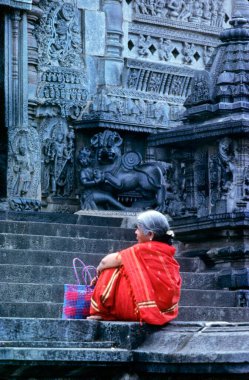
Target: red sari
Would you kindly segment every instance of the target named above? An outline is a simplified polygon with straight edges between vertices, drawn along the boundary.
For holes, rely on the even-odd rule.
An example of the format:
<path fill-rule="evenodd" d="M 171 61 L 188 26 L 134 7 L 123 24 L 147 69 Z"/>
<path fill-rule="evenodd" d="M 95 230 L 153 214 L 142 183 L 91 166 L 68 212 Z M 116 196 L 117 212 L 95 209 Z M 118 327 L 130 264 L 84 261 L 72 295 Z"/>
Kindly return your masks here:
<path fill-rule="evenodd" d="M 120 252 L 122 260 L 122 266 L 115 268 L 105 269 L 101 274 L 96 285 L 92 298 L 90 311 L 91 315 L 99 315 L 104 320 L 140 321 L 156 325 L 162 325 L 177 317 L 178 311 L 178 304 L 180 297 L 181 278 L 179 272 L 179 265 L 174 258 L 175 248 L 166 244 L 154 241 L 137 244 Z"/>

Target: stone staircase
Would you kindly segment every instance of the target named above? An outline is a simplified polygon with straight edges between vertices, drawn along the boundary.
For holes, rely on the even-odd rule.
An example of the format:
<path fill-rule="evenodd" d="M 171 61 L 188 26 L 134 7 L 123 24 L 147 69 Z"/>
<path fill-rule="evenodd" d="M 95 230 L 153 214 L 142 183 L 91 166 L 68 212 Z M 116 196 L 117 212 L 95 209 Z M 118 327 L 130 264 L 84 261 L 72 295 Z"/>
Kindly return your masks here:
<path fill-rule="evenodd" d="M 134 242 L 134 229 L 121 227 L 123 218 L 117 217 L 110 218 L 87 215 L 67 215 L 40 213 L 35 214 L 1 213 L 0 218 L 0 294 L 1 298 L 0 317 L 47 318 L 60 318 L 62 308 L 64 283 L 76 283 L 72 267 L 72 261 L 74 257 L 78 257 L 88 264 L 96 265 L 105 254 L 125 248 Z M 199 258 L 177 257 L 180 264 L 183 283 L 179 321 L 211 321 L 244 322 L 248 321 L 248 308 L 238 307 L 238 291 L 219 290 L 217 272 L 207 270 Z"/>
<path fill-rule="evenodd" d="M 42 369 L 49 379 L 59 378 L 63 366 L 63 376 L 75 378 L 87 373 L 86 368 L 93 368 L 98 363 L 109 363 L 122 365 L 133 360 L 130 350 L 136 348 L 154 327 L 145 325 L 141 326 L 137 323 L 61 320 L 64 283 L 76 283 L 72 267 L 73 258 L 78 257 L 88 264 L 96 265 L 105 254 L 125 248 L 134 242 L 134 228 L 128 228 L 122 216 L 108 217 L 85 215 L 71 215 L 47 213 L 25 213 L 3 212 L 0 215 L 0 373 L 0 379 L 19 378 L 36 378 Z M 238 307 L 238 291 L 232 291 L 219 289 L 217 272 L 207 269 L 199 257 L 177 257 L 180 264 L 183 283 L 179 316 L 172 326 L 176 326 L 176 332 L 194 325 L 197 332 L 204 322 L 240 324 L 248 321 L 248 307 Z M 51 374 L 51 369 L 57 363 L 54 378 Z M 87 363 L 87 367 L 82 368 L 82 362 Z M 106 378 L 113 378 L 110 374 Z"/>

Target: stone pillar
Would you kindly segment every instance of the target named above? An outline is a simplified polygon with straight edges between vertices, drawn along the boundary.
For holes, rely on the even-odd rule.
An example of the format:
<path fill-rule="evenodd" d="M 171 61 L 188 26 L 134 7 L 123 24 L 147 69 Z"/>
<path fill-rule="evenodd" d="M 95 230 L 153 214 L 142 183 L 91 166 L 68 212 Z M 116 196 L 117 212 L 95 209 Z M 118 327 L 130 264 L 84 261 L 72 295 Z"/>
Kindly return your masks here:
<path fill-rule="evenodd" d="M 10 208 L 14 210 L 38 210 L 40 207 L 40 196 L 39 185 L 40 167 L 39 142 L 36 130 L 28 123 L 28 41 L 27 14 L 15 9 L 11 16 L 6 16 L 6 26 L 5 31 L 6 39 L 5 43 L 6 69 L 6 115 L 9 145 L 8 150 L 8 172 L 7 195 Z"/>
<path fill-rule="evenodd" d="M 119 0 L 105 0 L 103 7 L 103 11 L 105 12 L 106 18 L 106 58 L 102 61 L 103 67 L 103 75 L 101 84 L 118 86 L 121 85 L 121 76 L 123 69 L 123 64 L 122 53 L 123 47 L 122 42 L 123 36 L 122 25 L 123 21 L 122 6 L 122 2 Z"/>

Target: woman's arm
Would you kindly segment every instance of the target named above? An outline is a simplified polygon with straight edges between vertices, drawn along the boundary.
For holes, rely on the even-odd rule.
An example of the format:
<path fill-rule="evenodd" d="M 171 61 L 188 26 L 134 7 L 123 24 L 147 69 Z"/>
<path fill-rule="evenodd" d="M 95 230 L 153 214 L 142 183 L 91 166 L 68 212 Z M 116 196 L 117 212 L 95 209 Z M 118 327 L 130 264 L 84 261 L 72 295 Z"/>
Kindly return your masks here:
<path fill-rule="evenodd" d="M 101 261 L 97 268 L 98 275 L 99 274 L 104 270 L 104 269 L 118 267 L 122 265 L 122 261 L 121 256 L 119 253 L 112 253 L 107 255 L 101 260 Z"/>

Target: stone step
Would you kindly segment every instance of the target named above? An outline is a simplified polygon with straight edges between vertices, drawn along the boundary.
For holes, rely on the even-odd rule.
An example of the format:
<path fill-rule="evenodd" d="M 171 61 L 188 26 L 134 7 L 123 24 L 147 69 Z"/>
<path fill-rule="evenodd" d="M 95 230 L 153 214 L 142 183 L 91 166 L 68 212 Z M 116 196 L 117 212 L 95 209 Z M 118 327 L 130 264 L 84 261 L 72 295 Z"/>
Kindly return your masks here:
<path fill-rule="evenodd" d="M 0 249 L 0 264 L 26 265 L 24 264 L 43 266 L 65 266 L 72 267 L 74 257 L 80 258 L 86 265 L 92 265 L 97 266 L 101 259 L 107 252 L 97 253 L 92 252 L 90 253 L 74 252 L 70 251 L 38 250 L 16 249 Z"/>
<path fill-rule="evenodd" d="M 0 303 L 0 317 L 23 318 L 49 318 L 62 319 L 62 303 L 46 302 L 43 303 L 39 302 L 11 302 L 7 303 Z"/>
<path fill-rule="evenodd" d="M 182 289 L 194 289 L 207 290 L 211 290 L 218 289 L 218 282 L 217 273 L 215 272 L 201 273 L 181 272 L 182 282 Z"/>
<path fill-rule="evenodd" d="M 198 257 L 189 258 L 176 255 L 175 257 L 178 262 L 180 266 L 180 271 L 185 272 L 200 272 L 204 271 L 206 267 L 202 260 Z"/>
<path fill-rule="evenodd" d="M 0 220 L 7 221 L 19 221 L 30 222 L 53 223 L 67 224 L 82 225 L 103 226 L 116 227 L 127 227 L 127 225 L 130 225 L 130 218 L 134 219 L 137 213 L 113 212 L 104 211 L 98 212 L 93 211 L 89 212 L 86 212 L 80 215 L 78 214 L 63 213 L 53 212 L 28 212 L 0 211 Z"/>
<path fill-rule="evenodd" d="M 220 307 L 198 306 L 181 306 L 179 309 L 179 315 L 176 320 L 179 321 L 214 321 L 235 322 L 248 322 L 249 316 L 249 307 Z"/>
<path fill-rule="evenodd" d="M 215 321 L 238 322 L 248 322 L 249 308 L 247 307 L 221 307 L 201 306 L 180 306 L 179 311 L 179 315 L 176 320 L 188 322 L 191 321 Z M 45 304 L 39 303 L 23 303 L 1 303 L 0 308 L 0 317 L 33 318 L 35 319 L 40 318 L 42 319 L 46 318 L 61 319 L 62 313 L 62 304 L 50 303 Z"/>
<path fill-rule="evenodd" d="M 181 294 L 180 306 L 196 306 L 219 307 L 236 307 L 238 302 L 238 291 L 210 290 L 204 290 L 186 289 L 182 289 Z"/>
<path fill-rule="evenodd" d="M 39 346 L 43 345 L 51 346 L 53 343 L 55 347 L 62 346 L 68 346 L 69 343 L 80 347 L 87 344 L 88 348 L 92 344 L 96 347 L 99 343 L 125 348 L 132 348 L 144 339 L 144 335 L 151 329 L 149 325 L 133 322 L 111 321 L 113 322 L 104 321 L 72 320 L 63 320 L 59 318 L 17 318 L 0 317 L 0 333 L 1 335 L 0 348 L 3 341 L 5 345 L 13 346 L 17 342 L 19 347 L 34 346 L 38 342 Z"/>
<path fill-rule="evenodd" d="M 0 327 L 1 341 L 36 341 L 57 342 L 55 341 L 64 342 L 77 342 L 90 342 L 96 340 L 97 330 L 97 322 L 84 320 L 66 320 L 51 318 L 12 318 L 0 317 Z"/>
<path fill-rule="evenodd" d="M 0 234 L 0 248 L 16 249 L 45 250 L 67 251 L 76 252 L 93 252 L 98 253 L 103 252 L 107 253 L 110 252 L 114 252 L 125 248 L 131 245 L 131 241 L 124 241 L 108 239 L 98 239 L 76 238 L 78 239 L 67 237 L 56 237 L 37 235 L 18 235 L 9 233 L 11 234 Z"/>
<path fill-rule="evenodd" d="M 89 265 L 90 264 L 96 266 L 107 252 L 95 253 L 94 252 L 90 253 L 84 252 L 78 253 L 70 251 L 60 251 L 60 252 L 53 250 L 38 250 L 16 249 L 0 249 L 0 264 L 9 264 L 24 265 L 28 263 L 29 265 L 33 265 L 68 266 L 72 266 L 73 258 L 78 257 L 84 262 Z M 175 257 L 180 265 L 180 270 L 186 272 L 201 272 L 203 265 L 199 258 L 193 258 Z"/>
<path fill-rule="evenodd" d="M 134 229 L 130 229 L 124 228 L 107 226 L 79 225 L 56 223 L 33 222 L 15 221 L 0 221 L 0 233 L 26 235 L 42 235 L 49 236 L 66 237 L 77 238 L 100 239 L 113 239 L 114 235 L 116 240 L 122 240 L 135 241 Z"/>
<path fill-rule="evenodd" d="M 14 283 L 26 283 L 49 284 L 55 284 L 76 283 L 75 276 L 72 267 L 60 266 L 49 266 L 17 265 L 5 264 L 0 266 L 0 276 L 1 282 Z M 194 273 L 182 272 L 181 274 L 183 282 L 182 287 L 184 289 L 217 289 L 217 273 Z"/>
<path fill-rule="evenodd" d="M 46 305 L 49 303 L 55 303 L 62 304 L 64 295 L 64 284 L 54 284 L 20 283 L 6 283 L 0 282 L 0 298 L 2 303 L 40 303 Z"/>
<path fill-rule="evenodd" d="M 33 283 L 29 284 L 25 283 L 4 283 L 0 282 L 0 297 L 2 303 L 41 303 L 45 305 L 48 303 L 53 303 L 62 304 L 64 295 L 64 284 L 37 284 Z M 197 306 L 224 307 L 236 307 L 238 302 L 238 291 L 210 290 L 196 290 L 192 289 L 190 290 L 182 289 L 181 299 L 180 304 L 183 306 Z"/>

